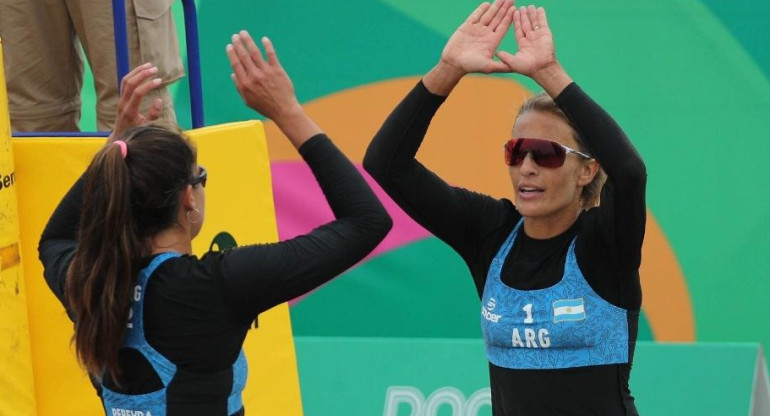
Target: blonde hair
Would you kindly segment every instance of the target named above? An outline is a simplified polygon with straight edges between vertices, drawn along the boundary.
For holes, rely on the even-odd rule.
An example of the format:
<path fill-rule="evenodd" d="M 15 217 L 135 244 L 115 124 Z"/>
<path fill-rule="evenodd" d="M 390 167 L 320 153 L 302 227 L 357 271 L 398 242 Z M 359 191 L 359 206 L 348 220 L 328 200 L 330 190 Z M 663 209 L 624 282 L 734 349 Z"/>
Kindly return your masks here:
<path fill-rule="evenodd" d="M 578 149 L 582 152 L 588 153 L 588 150 L 583 139 L 567 116 L 547 93 L 541 92 L 525 101 L 519 110 L 514 121 L 514 125 L 521 115 L 531 111 L 536 111 L 551 114 L 556 116 L 562 120 L 572 129 L 573 137 L 578 145 Z M 601 166 L 591 182 L 583 187 L 580 197 L 582 208 L 587 210 L 599 205 L 601 191 L 607 177 Z"/>

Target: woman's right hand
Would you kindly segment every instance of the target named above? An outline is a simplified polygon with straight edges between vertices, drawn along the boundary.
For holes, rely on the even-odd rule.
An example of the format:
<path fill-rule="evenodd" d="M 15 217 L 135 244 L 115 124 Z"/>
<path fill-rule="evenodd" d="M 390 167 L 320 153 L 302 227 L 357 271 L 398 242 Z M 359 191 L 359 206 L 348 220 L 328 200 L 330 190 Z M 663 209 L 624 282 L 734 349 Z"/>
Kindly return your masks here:
<path fill-rule="evenodd" d="M 465 74 L 476 72 L 488 73 L 499 72 L 511 72 L 511 68 L 507 65 L 493 59 L 496 51 L 504 36 L 510 27 L 515 9 L 513 0 L 496 0 L 491 4 L 487 2 L 481 4 L 454 33 L 448 41 L 442 53 L 439 63 L 427 74 L 423 78 L 423 82 L 426 88 L 432 93 L 443 96 L 447 96 Z"/>
<path fill-rule="evenodd" d="M 451 36 L 442 52 L 441 63 L 451 66 L 464 74 L 476 72 L 488 73 L 497 72 L 510 72 L 510 68 L 506 64 L 494 60 L 495 53 L 503 38 L 510 26 L 515 9 L 513 0 L 497 0 L 492 3 L 482 3 Z"/>

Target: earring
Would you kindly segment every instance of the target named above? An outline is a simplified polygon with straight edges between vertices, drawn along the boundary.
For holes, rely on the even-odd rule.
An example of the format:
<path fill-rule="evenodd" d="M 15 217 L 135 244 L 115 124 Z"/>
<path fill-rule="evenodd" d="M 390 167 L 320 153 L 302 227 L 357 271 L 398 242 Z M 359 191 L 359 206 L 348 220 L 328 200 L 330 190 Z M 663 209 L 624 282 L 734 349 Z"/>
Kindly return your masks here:
<path fill-rule="evenodd" d="M 186 212 L 186 217 L 189 223 L 193 224 L 197 223 L 201 221 L 201 215 L 200 211 L 196 208 L 193 209 Z M 196 218 L 192 219 L 191 218 L 190 213 L 195 213 L 194 217 Z"/>

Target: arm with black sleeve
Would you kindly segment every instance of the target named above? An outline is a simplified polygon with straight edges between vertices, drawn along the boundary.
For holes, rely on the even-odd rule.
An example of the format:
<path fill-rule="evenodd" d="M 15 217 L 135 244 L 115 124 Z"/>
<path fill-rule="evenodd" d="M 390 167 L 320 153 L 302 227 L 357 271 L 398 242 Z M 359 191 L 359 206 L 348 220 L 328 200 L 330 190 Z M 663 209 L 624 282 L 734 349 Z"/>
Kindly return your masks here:
<path fill-rule="evenodd" d="M 594 237 L 602 241 L 612 250 L 617 262 L 616 266 L 625 271 L 633 271 L 639 269 L 641 262 L 641 249 L 645 231 L 646 217 L 645 193 L 647 176 L 646 167 L 641 157 L 625 133 L 610 115 L 592 99 L 573 81 L 563 89 L 555 98 L 556 102 L 569 118 L 577 132 L 584 141 L 607 175 L 607 180 L 602 191 L 600 205 L 595 216 L 598 223 L 595 230 L 601 234 Z"/>
<path fill-rule="evenodd" d="M 458 252 L 469 265 L 475 263 L 480 244 L 490 231 L 520 218 L 510 202 L 449 185 L 417 161 L 415 157 L 433 116 L 449 94 L 467 73 L 509 72 L 508 66 L 493 59 L 493 54 L 512 22 L 513 10 L 511 0 L 498 0 L 493 3 L 485 2 L 472 12 L 450 38 L 444 48 L 439 61 L 423 78 L 389 116 L 369 146 L 364 162 L 364 167 L 393 199 L 415 220 Z M 477 288 L 483 288 L 483 276 L 475 276 Z"/>
<path fill-rule="evenodd" d="M 265 51 L 265 58 L 249 34 L 244 31 L 232 36 L 233 43 L 226 48 L 233 72 L 232 77 L 240 94 L 248 106 L 274 121 L 307 162 L 320 185 L 336 219 L 306 234 L 284 242 L 249 246 L 230 250 L 222 255 L 220 264 L 227 294 L 241 319 L 249 323 L 262 311 L 306 293 L 331 279 L 363 258 L 385 237 L 392 223 L 384 208 L 351 162 L 340 152 L 307 115 L 295 96 L 293 84 L 281 65 L 271 41 L 264 36 L 261 41 Z"/>
<path fill-rule="evenodd" d="M 476 255 L 480 240 L 492 229 L 507 221 L 507 215 L 516 214 L 509 201 L 496 199 L 492 197 L 448 184 L 416 159 L 416 154 L 428 130 L 431 120 L 446 98 L 429 90 L 424 79 L 414 87 L 388 117 L 368 147 L 364 160 L 364 167 L 393 200 L 412 218 L 459 253 L 468 262 L 472 262 Z M 425 77 L 431 77 L 435 70 Z"/>
<path fill-rule="evenodd" d="M 77 235 L 80 223 L 81 206 L 85 184 L 85 177 L 83 174 L 62 199 L 47 223 L 41 236 L 38 247 L 39 258 L 44 267 L 44 277 L 49 287 L 64 306 L 71 318 L 73 318 L 64 295 L 67 271 L 75 253 L 77 245 Z M 121 93 L 119 100 L 115 128 L 106 142 L 109 146 L 123 131 L 133 126 L 151 123 L 159 118 L 163 103 L 156 100 L 146 113 L 140 112 L 140 105 L 147 94 L 161 87 L 161 83 L 151 81 L 158 69 L 148 63 L 132 69 L 121 81 Z"/>
<path fill-rule="evenodd" d="M 335 216 L 335 220 L 319 227 L 306 234 L 278 243 L 254 245 L 236 248 L 223 253 L 220 262 L 226 290 L 240 317 L 247 322 L 254 319 L 258 314 L 278 304 L 300 296 L 330 280 L 365 257 L 385 237 L 391 226 L 391 221 L 384 208 L 354 166 L 324 134 L 317 134 L 302 145 L 299 150 L 315 176 Z"/>
<path fill-rule="evenodd" d="M 75 253 L 77 245 L 76 239 L 80 220 L 80 211 L 85 183 L 85 179 L 82 175 L 62 199 L 47 223 L 41 236 L 38 247 L 39 258 L 44 267 L 44 277 L 51 291 L 64 306 L 71 318 L 73 317 L 69 309 L 64 295 L 67 271 Z"/>

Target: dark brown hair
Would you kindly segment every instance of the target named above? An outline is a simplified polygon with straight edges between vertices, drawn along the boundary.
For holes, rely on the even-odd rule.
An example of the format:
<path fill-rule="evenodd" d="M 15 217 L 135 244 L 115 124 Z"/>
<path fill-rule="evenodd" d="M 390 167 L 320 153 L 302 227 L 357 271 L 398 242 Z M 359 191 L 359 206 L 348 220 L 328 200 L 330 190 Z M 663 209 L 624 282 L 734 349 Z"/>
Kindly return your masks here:
<path fill-rule="evenodd" d="M 573 130 L 573 137 L 578 145 L 578 150 L 582 152 L 591 154 L 591 151 L 587 147 L 584 140 L 577 131 L 568 117 L 547 93 L 542 92 L 525 101 L 522 105 L 517 114 L 515 123 L 522 114 L 532 111 L 536 111 L 555 115 L 565 122 Z M 597 173 L 591 182 L 583 187 L 580 198 L 583 209 L 588 209 L 599 205 L 600 196 L 601 190 L 606 180 L 606 174 L 600 166 Z"/>
<path fill-rule="evenodd" d="M 123 137 L 127 147 L 127 154 L 124 160 L 119 145 L 106 145 L 94 157 L 86 172 L 76 252 L 68 270 L 65 295 L 76 321 L 73 339 L 79 360 L 90 373 L 100 379 L 104 373 L 109 373 L 113 380 L 119 379 L 118 354 L 123 342 L 128 319 L 131 295 L 142 258 L 150 254 L 149 238 L 175 223 L 180 201 L 180 193 L 191 178 L 196 161 L 196 153 L 190 142 L 181 133 L 158 127 L 146 126 L 127 131 Z"/>

